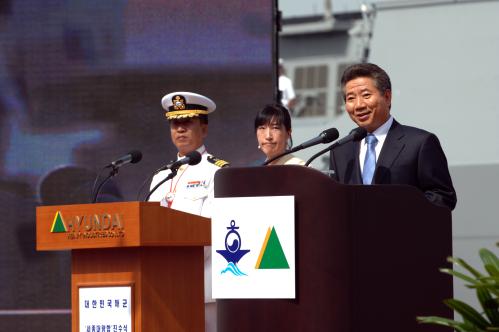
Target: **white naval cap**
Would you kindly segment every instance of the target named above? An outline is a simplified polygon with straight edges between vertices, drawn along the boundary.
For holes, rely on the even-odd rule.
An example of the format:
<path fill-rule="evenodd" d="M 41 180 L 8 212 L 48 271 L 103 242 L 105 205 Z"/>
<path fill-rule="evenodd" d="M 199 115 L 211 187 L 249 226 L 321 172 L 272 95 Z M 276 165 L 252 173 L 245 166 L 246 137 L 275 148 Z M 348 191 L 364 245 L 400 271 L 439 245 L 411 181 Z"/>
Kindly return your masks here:
<path fill-rule="evenodd" d="M 197 117 L 201 115 L 206 115 L 212 112 L 216 109 L 216 104 L 210 99 L 202 95 L 190 92 L 173 92 L 164 96 L 161 101 L 162 106 L 166 111 L 166 116 L 168 120 L 182 118 Z"/>

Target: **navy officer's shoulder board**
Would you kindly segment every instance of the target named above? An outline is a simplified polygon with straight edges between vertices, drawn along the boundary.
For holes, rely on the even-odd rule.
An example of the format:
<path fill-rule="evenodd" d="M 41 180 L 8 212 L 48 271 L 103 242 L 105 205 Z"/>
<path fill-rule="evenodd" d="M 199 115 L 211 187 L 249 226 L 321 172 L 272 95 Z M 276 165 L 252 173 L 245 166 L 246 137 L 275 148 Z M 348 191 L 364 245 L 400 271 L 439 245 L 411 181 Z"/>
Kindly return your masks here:
<path fill-rule="evenodd" d="M 221 168 L 224 167 L 226 167 L 230 165 L 229 162 L 225 161 L 226 160 L 219 159 L 211 155 L 207 157 L 208 162 L 209 162 Z"/>

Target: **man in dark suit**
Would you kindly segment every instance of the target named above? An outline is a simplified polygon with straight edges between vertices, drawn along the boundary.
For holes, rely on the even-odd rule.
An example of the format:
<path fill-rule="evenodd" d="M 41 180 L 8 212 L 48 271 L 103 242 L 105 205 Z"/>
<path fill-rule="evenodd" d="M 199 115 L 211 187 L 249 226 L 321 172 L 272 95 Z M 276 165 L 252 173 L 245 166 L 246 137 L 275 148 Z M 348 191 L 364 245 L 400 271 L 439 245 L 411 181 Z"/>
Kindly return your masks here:
<path fill-rule="evenodd" d="M 390 79 L 386 72 L 376 65 L 368 63 L 363 63 L 349 66 L 342 75 L 341 84 L 346 110 L 351 118 L 357 125 L 366 129 L 368 133 L 365 139 L 344 144 L 331 151 L 330 158 L 330 168 L 333 172 L 333 178 L 342 183 L 349 184 L 405 184 L 414 186 L 420 189 L 429 201 L 437 205 L 446 207 L 452 210 L 456 204 L 456 195 L 449 172 L 446 158 L 438 139 L 435 135 L 424 130 L 399 124 L 390 114 L 392 93 Z"/>

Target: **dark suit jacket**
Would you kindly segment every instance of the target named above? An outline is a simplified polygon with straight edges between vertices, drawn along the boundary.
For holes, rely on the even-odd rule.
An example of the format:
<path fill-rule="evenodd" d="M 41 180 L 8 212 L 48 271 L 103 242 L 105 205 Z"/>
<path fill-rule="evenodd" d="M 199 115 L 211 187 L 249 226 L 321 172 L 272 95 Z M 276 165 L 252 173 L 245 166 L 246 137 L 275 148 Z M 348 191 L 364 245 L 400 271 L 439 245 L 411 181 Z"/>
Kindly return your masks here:
<path fill-rule="evenodd" d="M 433 134 L 420 129 L 399 124 L 394 120 L 385 140 L 377 162 L 372 184 L 405 184 L 414 186 L 423 191 L 428 200 L 437 205 L 454 209 L 457 199 L 448 168 L 447 160 L 437 137 Z M 351 141 L 332 150 L 330 156 L 330 169 L 335 173 L 331 176 L 341 183 L 348 184 L 362 184 L 362 179 L 359 162 L 360 142 Z"/>

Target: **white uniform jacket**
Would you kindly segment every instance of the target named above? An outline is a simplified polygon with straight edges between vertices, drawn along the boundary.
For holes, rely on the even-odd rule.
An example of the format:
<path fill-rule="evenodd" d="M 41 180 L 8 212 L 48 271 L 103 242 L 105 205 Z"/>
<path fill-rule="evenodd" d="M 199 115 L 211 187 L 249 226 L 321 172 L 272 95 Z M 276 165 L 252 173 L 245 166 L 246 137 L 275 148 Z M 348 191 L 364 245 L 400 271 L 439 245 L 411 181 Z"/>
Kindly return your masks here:
<path fill-rule="evenodd" d="M 159 201 L 161 205 L 193 214 L 200 215 L 204 217 L 211 218 L 214 193 L 214 178 L 215 172 L 224 166 L 229 165 L 226 162 L 219 160 L 208 154 L 205 147 L 201 146 L 197 151 L 201 153 L 202 158 L 199 164 L 195 165 L 183 165 L 179 168 L 176 176 L 171 180 L 165 182 L 150 196 L 149 201 Z M 211 302 L 211 247 L 205 247 L 205 302 Z M 160 172 L 153 177 L 150 188 L 153 188 L 170 174 L 170 170 L 166 170 Z"/>

